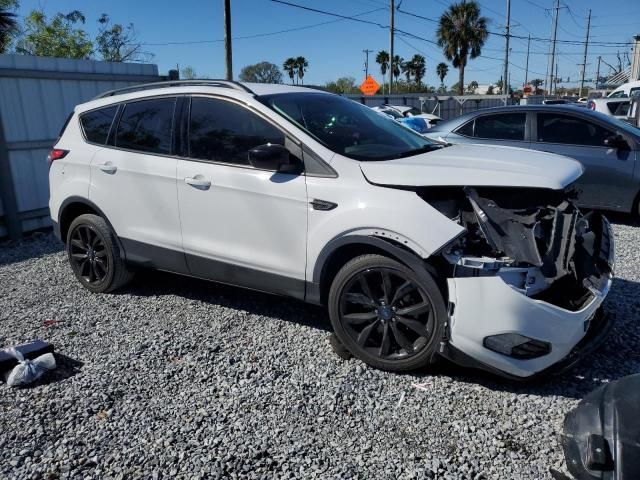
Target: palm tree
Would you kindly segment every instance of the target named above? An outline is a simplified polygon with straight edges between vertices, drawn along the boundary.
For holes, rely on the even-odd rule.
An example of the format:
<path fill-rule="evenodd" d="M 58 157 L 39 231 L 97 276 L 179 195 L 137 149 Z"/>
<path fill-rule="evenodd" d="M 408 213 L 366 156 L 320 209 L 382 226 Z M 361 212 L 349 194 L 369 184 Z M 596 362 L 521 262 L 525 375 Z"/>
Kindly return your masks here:
<path fill-rule="evenodd" d="M 436 34 L 439 46 L 443 48 L 444 55 L 452 63 L 454 67 L 459 69 L 459 79 L 458 86 L 459 94 L 463 95 L 464 81 L 464 71 L 469 58 L 476 59 L 481 53 L 481 49 L 488 37 L 487 24 L 488 20 L 480 14 L 480 7 L 475 0 L 462 0 L 458 3 L 452 4 L 441 16 Z"/>
<path fill-rule="evenodd" d="M 539 92 L 539 87 L 545 82 L 541 79 L 534 79 L 529 82 L 532 86 L 534 90 L 534 94 L 537 94 L 538 90 Z"/>
<path fill-rule="evenodd" d="M 468 92 L 474 94 L 476 90 L 477 90 L 479 86 L 476 80 L 472 81 L 468 84 L 467 89 Z"/>
<path fill-rule="evenodd" d="M 404 59 L 399 56 L 400 55 L 395 55 L 393 61 L 391 72 L 397 84 L 397 82 L 399 75 L 400 77 L 402 64 L 404 63 Z"/>
<path fill-rule="evenodd" d="M 5 50 L 8 46 L 12 35 L 17 29 L 17 23 L 15 19 L 15 14 L 9 12 L 3 9 L 0 9 L 0 53 L 4 53 Z"/>
<path fill-rule="evenodd" d="M 413 75 L 414 66 L 412 62 L 413 61 L 405 61 L 401 66 L 402 72 L 405 74 L 407 83 L 409 84 Z"/>
<path fill-rule="evenodd" d="M 425 57 L 417 54 L 412 57 L 411 62 L 413 66 L 413 75 L 415 79 L 417 86 L 420 87 L 421 85 L 421 81 L 424 77 L 426 73 L 426 64 Z"/>
<path fill-rule="evenodd" d="M 437 75 L 439 78 L 441 82 L 441 89 L 445 90 L 444 89 L 444 79 L 448 73 L 448 66 L 446 63 L 442 62 L 437 65 L 436 70 Z"/>
<path fill-rule="evenodd" d="M 388 69 L 389 69 L 389 63 L 390 57 L 387 51 L 382 50 L 377 53 L 375 61 L 380 65 L 380 70 L 383 77 L 383 95 L 384 93 L 384 79 Z"/>
<path fill-rule="evenodd" d="M 308 67 L 308 62 L 305 58 L 305 57 L 300 56 L 295 59 L 295 60 L 297 67 L 297 73 L 301 83 L 304 84 L 303 79 L 305 72 Z"/>
<path fill-rule="evenodd" d="M 296 59 L 292 57 L 289 58 L 284 61 L 283 65 L 283 69 L 288 75 L 291 80 L 293 86 L 294 80 L 297 76 L 297 66 Z"/>

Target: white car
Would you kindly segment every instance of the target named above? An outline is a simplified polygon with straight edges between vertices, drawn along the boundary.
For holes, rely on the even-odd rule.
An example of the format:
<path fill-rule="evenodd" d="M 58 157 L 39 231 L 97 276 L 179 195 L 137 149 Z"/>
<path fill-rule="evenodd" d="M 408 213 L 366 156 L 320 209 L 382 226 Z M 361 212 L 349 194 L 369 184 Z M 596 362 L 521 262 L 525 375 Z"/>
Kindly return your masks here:
<path fill-rule="evenodd" d="M 622 85 L 611 92 L 606 98 L 627 98 L 632 96 L 636 92 L 640 91 L 640 80 L 636 80 L 634 81 L 628 82 Z"/>
<path fill-rule="evenodd" d="M 384 104 L 384 105 L 372 107 L 373 110 L 384 113 L 391 116 L 396 120 L 404 118 L 421 118 L 425 120 L 427 128 L 431 128 L 441 122 L 442 118 L 436 115 L 427 113 L 423 113 L 418 109 L 414 107 L 402 105 L 401 106 Z"/>
<path fill-rule="evenodd" d="M 622 120 L 626 120 L 630 105 L 630 99 L 626 97 L 617 97 L 613 98 L 608 97 L 604 98 L 596 98 L 588 100 L 587 104 L 587 108 Z"/>
<path fill-rule="evenodd" d="M 71 267 L 80 284 L 92 292 L 109 292 L 124 286 L 138 268 L 153 268 L 301 299 L 327 308 L 337 339 L 354 355 L 372 366 L 396 372 L 421 368 L 439 357 L 521 379 L 569 365 L 604 338 L 609 324 L 600 307 L 612 284 L 613 236 L 608 222 L 598 214 L 582 215 L 570 200 L 571 186 L 583 171 L 579 163 L 553 154 L 492 146 L 448 146 L 425 138 L 358 103 L 333 94 L 284 85 L 250 84 L 211 80 L 161 83 L 113 91 L 76 107 L 50 155 L 50 209 L 55 232 L 65 243 Z"/>

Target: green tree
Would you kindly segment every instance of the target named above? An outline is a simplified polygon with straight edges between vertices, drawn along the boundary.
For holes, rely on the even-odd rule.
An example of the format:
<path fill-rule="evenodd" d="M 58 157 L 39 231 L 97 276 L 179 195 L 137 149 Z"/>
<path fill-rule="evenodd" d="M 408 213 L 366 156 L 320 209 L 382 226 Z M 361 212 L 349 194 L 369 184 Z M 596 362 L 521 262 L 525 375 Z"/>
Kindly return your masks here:
<path fill-rule="evenodd" d="M 400 77 L 402 65 L 404 63 L 404 59 L 402 58 L 398 55 L 394 55 L 393 63 L 392 64 L 391 73 L 395 79 L 396 83 L 398 80 L 399 75 Z"/>
<path fill-rule="evenodd" d="M 282 83 L 282 75 L 277 65 L 264 61 L 256 64 L 245 66 L 241 71 L 239 75 L 239 81 L 255 83 Z"/>
<path fill-rule="evenodd" d="M 11 11 L 16 9 L 18 5 L 17 0 L 0 0 L 0 53 L 5 53 L 8 49 L 14 37 L 19 32 L 18 24 L 16 20 L 16 15 Z"/>
<path fill-rule="evenodd" d="M 86 19 L 82 13 L 76 10 L 66 14 L 58 13 L 49 22 L 43 10 L 34 10 L 25 18 L 22 36 L 17 43 L 16 52 L 32 55 L 64 58 L 83 59 L 89 59 L 93 52 L 94 46 L 86 31 L 76 26 L 84 24 Z"/>
<path fill-rule="evenodd" d="M 479 86 L 477 82 L 477 81 L 474 80 L 469 83 L 467 87 L 467 92 L 472 94 L 476 94 L 475 93 Z"/>
<path fill-rule="evenodd" d="M 341 94 L 357 93 L 358 91 L 355 78 L 351 77 L 341 77 L 335 81 L 327 82 L 325 88 L 329 91 L 334 93 Z"/>
<path fill-rule="evenodd" d="M 309 65 L 309 64 L 305 57 L 301 56 L 300 56 L 296 58 L 297 74 L 301 84 L 302 83 L 304 86 L 303 78 Z"/>
<path fill-rule="evenodd" d="M 502 79 L 500 79 L 493 83 L 498 90 L 500 94 L 504 94 L 503 89 L 503 83 Z"/>
<path fill-rule="evenodd" d="M 444 90 L 444 80 L 446 76 L 448 73 L 448 66 L 446 63 L 442 62 L 438 64 L 436 68 L 436 72 L 441 82 L 441 89 Z"/>
<path fill-rule="evenodd" d="M 402 63 L 401 70 L 402 68 L 402 73 L 404 73 L 406 78 L 406 83 L 409 84 L 413 75 L 414 66 L 412 62 L 410 60 Z"/>
<path fill-rule="evenodd" d="M 489 85 L 486 94 L 489 95 L 493 95 L 494 93 L 494 87 L 493 85 Z"/>
<path fill-rule="evenodd" d="M 458 93 L 463 95 L 464 79 L 464 71 L 469 58 L 476 59 L 481 53 L 481 49 L 488 36 L 487 26 L 488 20 L 480 14 L 480 7 L 476 1 L 463 0 L 453 4 L 441 16 L 436 33 L 438 44 L 443 50 L 445 57 L 459 70 Z"/>
<path fill-rule="evenodd" d="M 150 60 L 154 55 L 141 51 L 142 46 L 137 40 L 133 24 L 131 23 L 125 26 L 118 24 L 112 24 L 108 14 L 102 14 L 98 21 L 101 26 L 96 39 L 97 50 L 100 54 L 103 61 L 120 62 L 146 60 Z"/>
<path fill-rule="evenodd" d="M 198 76 L 195 70 L 192 66 L 186 66 L 181 70 L 180 75 L 181 79 L 189 80 L 193 80 L 198 78 Z"/>
<path fill-rule="evenodd" d="M 539 87 L 543 85 L 544 83 L 545 82 L 541 79 L 535 78 L 537 79 L 533 79 L 529 82 L 533 88 L 534 92 L 534 94 L 539 94 Z"/>
<path fill-rule="evenodd" d="M 294 80 L 297 76 L 297 71 L 298 67 L 297 66 L 296 59 L 292 57 L 289 58 L 284 61 L 283 65 L 283 69 L 288 75 L 291 81 L 292 85 L 294 84 Z"/>
<path fill-rule="evenodd" d="M 421 86 L 421 82 L 424 77 L 426 73 L 426 64 L 425 57 L 421 55 L 417 54 L 412 57 L 411 62 L 413 66 L 413 75 L 416 83 L 419 89 Z"/>
<path fill-rule="evenodd" d="M 380 71 L 383 78 L 383 82 L 382 89 L 384 95 L 384 90 L 385 76 L 389 67 L 390 56 L 388 52 L 382 50 L 377 53 L 375 60 L 380 66 Z"/>

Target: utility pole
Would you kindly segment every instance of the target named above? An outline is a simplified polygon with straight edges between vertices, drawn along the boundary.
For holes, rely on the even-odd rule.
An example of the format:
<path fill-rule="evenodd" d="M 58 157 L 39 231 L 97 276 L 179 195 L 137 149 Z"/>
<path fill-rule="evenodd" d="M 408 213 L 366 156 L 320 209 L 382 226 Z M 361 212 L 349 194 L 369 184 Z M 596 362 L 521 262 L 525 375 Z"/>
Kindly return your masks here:
<path fill-rule="evenodd" d="M 395 0 L 390 0 L 390 62 L 389 85 L 389 94 L 393 93 L 392 92 L 393 73 L 394 67 L 394 22 L 395 4 Z"/>
<path fill-rule="evenodd" d="M 526 86 L 528 82 L 528 70 L 529 60 L 530 46 L 531 36 L 529 33 L 528 40 L 527 53 L 526 60 L 525 75 L 524 86 Z"/>
<path fill-rule="evenodd" d="M 555 95 L 557 95 L 558 81 L 558 63 L 556 63 L 555 66 L 554 86 L 554 91 Z"/>
<path fill-rule="evenodd" d="M 224 0 L 224 15 L 225 33 L 224 37 L 225 53 L 226 75 L 226 80 L 233 81 L 232 60 L 231 28 L 231 21 L 230 0 Z"/>
<path fill-rule="evenodd" d="M 588 17 L 587 22 L 586 39 L 585 44 L 583 61 L 582 68 L 580 92 L 579 96 L 583 96 L 583 92 L 585 79 L 585 75 L 587 62 L 587 57 L 589 38 L 590 31 L 590 27 L 591 9 L 589 9 Z"/>
<path fill-rule="evenodd" d="M 553 79 L 554 67 L 556 63 L 555 61 L 556 47 L 557 31 L 559 11 L 560 7 L 559 0 L 556 0 L 556 5 L 554 8 L 554 17 L 552 30 L 551 51 L 551 57 L 549 61 L 550 68 L 549 69 L 550 73 L 548 85 L 549 85 L 550 89 L 549 93 L 552 94 L 553 83 Z"/>
<path fill-rule="evenodd" d="M 369 49 L 364 49 L 363 51 L 365 54 L 365 80 L 368 76 L 368 68 L 369 62 L 368 57 L 369 59 L 369 53 L 371 53 L 374 51 Z"/>
<path fill-rule="evenodd" d="M 599 87 L 600 69 L 601 57 L 602 56 L 598 56 L 597 71 L 596 76 L 595 85 L 596 91 Z"/>
<path fill-rule="evenodd" d="M 508 64 L 509 66 L 509 52 L 510 30 L 510 0 L 507 0 L 506 28 L 506 32 L 505 39 L 506 37 L 505 50 L 505 57 L 503 77 L 503 95 L 508 95 L 510 90 L 509 85 Z"/>

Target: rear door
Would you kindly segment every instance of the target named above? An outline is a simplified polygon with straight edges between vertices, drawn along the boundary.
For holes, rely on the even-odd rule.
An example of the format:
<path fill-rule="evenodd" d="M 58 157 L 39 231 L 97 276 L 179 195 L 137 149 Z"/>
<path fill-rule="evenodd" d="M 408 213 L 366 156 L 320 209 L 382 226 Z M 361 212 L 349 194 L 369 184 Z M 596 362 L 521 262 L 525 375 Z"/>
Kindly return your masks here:
<path fill-rule="evenodd" d="M 254 168 L 248 162 L 248 151 L 257 146 L 270 143 L 285 145 L 293 155 L 302 158 L 298 146 L 276 125 L 255 111 L 236 101 L 219 97 L 194 96 L 185 117 L 188 142 L 185 158 L 178 160 L 178 192 L 184 249 L 191 274 L 223 282 L 302 298 L 304 294 L 308 203 L 305 176 L 301 174 L 288 174 Z"/>
<path fill-rule="evenodd" d="M 526 112 L 505 112 L 479 115 L 465 123 L 446 136 L 446 141 L 453 143 L 466 143 L 489 144 L 525 148 L 529 148 L 528 134 L 529 126 Z"/>
<path fill-rule="evenodd" d="M 544 112 L 536 112 L 535 132 L 535 140 L 532 144 L 532 148 L 567 156 L 575 159 L 582 163 L 586 171 L 578 181 L 581 192 L 579 198 L 580 204 L 587 207 L 629 211 L 637 190 L 633 177 L 636 151 L 631 150 L 635 147 L 630 142 L 630 150 L 611 148 L 604 145 L 604 140 L 619 133 L 613 127 L 607 127 L 578 115 L 568 113 Z"/>
<path fill-rule="evenodd" d="M 181 242 L 181 232 L 178 212 L 176 178 L 177 159 L 173 154 L 174 113 L 180 101 L 178 97 L 158 97 L 128 102 L 122 105 L 106 146 L 95 154 L 91 163 L 91 183 L 89 197 L 104 213 L 122 241 L 128 260 L 150 266 L 180 272 L 186 272 Z"/>

